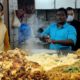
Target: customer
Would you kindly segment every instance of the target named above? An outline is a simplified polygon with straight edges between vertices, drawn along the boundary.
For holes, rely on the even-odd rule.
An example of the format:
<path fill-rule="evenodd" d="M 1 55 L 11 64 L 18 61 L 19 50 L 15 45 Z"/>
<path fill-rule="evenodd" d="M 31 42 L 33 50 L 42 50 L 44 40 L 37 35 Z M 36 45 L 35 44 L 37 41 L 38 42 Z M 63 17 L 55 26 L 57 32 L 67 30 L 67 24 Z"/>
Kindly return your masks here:
<path fill-rule="evenodd" d="M 78 50 L 76 49 L 80 48 L 80 22 L 79 21 L 74 19 L 75 17 L 74 11 L 73 8 L 69 7 L 67 9 L 67 13 L 68 17 L 67 18 L 67 22 L 68 22 L 73 26 L 74 26 L 77 32 L 77 41 L 75 46 L 73 46 L 73 50 Z"/>
<path fill-rule="evenodd" d="M 44 40 L 49 43 L 50 43 L 50 44 L 49 48 L 55 50 L 70 50 L 73 48 L 70 46 L 75 45 L 76 41 L 76 36 L 77 36 L 75 28 L 66 22 L 67 14 L 66 10 L 63 8 L 61 8 L 57 10 L 56 19 L 57 19 L 55 23 L 50 24 L 47 29 L 46 28 L 42 34 L 42 38 L 43 37 L 47 38 Z"/>
<path fill-rule="evenodd" d="M 7 51 L 10 47 L 9 42 L 8 32 L 7 29 L 5 25 L 2 21 L 2 18 L 1 18 L 3 10 L 3 6 L 0 2 L 0 51 L 5 51 L 3 50 Z"/>

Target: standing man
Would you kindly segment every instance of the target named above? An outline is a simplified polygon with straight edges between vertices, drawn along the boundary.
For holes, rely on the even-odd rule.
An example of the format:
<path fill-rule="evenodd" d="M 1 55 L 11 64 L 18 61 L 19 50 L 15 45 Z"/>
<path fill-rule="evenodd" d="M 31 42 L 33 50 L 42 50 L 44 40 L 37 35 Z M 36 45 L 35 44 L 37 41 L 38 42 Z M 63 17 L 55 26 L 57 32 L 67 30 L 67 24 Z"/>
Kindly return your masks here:
<path fill-rule="evenodd" d="M 77 36 L 75 28 L 66 22 L 67 14 L 66 10 L 63 8 L 61 8 L 57 10 L 56 19 L 57 19 L 55 23 L 50 24 L 47 28 L 47 30 L 46 28 L 42 34 L 42 39 L 44 37 L 46 42 L 50 43 L 49 49 L 56 50 L 71 50 L 73 45 L 77 44 L 76 43 L 76 36 Z"/>
<path fill-rule="evenodd" d="M 69 7 L 67 9 L 67 14 L 68 18 L 67 16 L 67 22 L 68 22 L 73 26 L 75 27 L 77 34 L 77 38 L 76 45 L 71 47 L 74 49 L 72 50 L 78 50 L 76 49 L 80 48 L 80 22 L 79 21 L 74 19 L 75 17 L 74 11 L 73 8 Z"/>

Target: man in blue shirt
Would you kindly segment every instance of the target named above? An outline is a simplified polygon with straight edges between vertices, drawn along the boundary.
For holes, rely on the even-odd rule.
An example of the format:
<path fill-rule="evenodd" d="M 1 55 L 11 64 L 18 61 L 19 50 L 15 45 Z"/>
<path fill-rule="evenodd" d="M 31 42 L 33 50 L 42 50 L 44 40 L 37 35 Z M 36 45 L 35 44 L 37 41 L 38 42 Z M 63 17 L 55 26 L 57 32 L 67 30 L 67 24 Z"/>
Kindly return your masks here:
<path fill-rule="evenodd" d="M 67 13 L 66 10 L 63 8 L 59 8 L 61 9 L 58 9 L 56 17 L 57 19 L 56 23 L 53 23 L 49 25 L 47 29 L 43 30 L 45 31 L 43 32 L 41 37 L 44 37 L 46 42 L 50 43 L 50 44 L 49 48 L 55 50 L 71 50 L 72 47 L 71 46 L 75 45 L 76 41 L 76 36 L 77 36 L 75 28 L 66 22 L 67 15 L 66 17 Z"/>

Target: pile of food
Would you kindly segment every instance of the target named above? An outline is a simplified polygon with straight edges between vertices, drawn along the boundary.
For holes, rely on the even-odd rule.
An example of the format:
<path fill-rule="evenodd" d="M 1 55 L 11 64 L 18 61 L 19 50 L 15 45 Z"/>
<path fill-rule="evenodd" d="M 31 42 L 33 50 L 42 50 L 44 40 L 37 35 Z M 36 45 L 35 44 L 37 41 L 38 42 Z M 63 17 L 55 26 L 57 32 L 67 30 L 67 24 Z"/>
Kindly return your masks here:
<path fill-rule="evenodd" d="M 69 53 L 65 56 L 66 55 L 62 55 L 58 56 L 57 54 L 50 54 L 46 53 L 45 55 L 45 53 L 37 54 L 33 54 L 32 56 L 28 56 L 27 60 L 28 58 L 28 60 L 36 62 L 40 64 L 46 72 L 46 73 L 49 78 L 49 80 L 80 80 L 80 49 L 78 50 L 77 51 L 73 53 Z"/>
<path fill-rule="evenodd" d="M 78 50 L 73 54 L 78 56 L 76 57 L 78 60 L 79 61 L 72 63 L 74 64 L 68 65 L 60 66 L 53 68 L 52 69 L 48 71 L 48 74 L 49 80 L 80 80 L 80 49 Z M 71 60 L 70 62 L 72 62 Z"/>
<path fill-rule="evenodd" d="M 14 49 L 16 50 L 10 50 L 6 52 L 0 52 L 0 80 L 80 80 L 80 50 L 78 50 L 73 54 L 69 54 L 65 56 L 61 55 L 61 56 L 56 55 L 58 54 L 48 54 L 46 53 L 29 55 L 29 52 L 23 52 L 25 51 L 18 49 Z"/>
<path fill-rule="evenodd" d="M 24 51 L 17 49 L 13 50 L 9 50 L 8 52 L 1 52 L 0 55 L 0 80 L 49 80 L 48 77 L 43 69 L 38 63 L 30 61 L 26 59 L 26 56 L 28 56 L 27 53 L 24 52 Z"/>
<path fill-rule="evenodd" d="M 33 61 L 38 63 L 42 66 L 45 71 L 51 70 L 54 66 L 55 67 L 66 65 L 70 65 L 80 60 L 76 57 L 78 56 L 74 54 L 69 54 L 65 56 L 59 56 L 56 54 L 51 54 L 53 55 L 43 53 L 41 54 L 37 54 L 30 56 L 27 57 L 28 60 Z"/>
<path fill-rule="evenodd" d="M 67 66 L 62 66 L 54 68 L 49 71 L 48 70 L 48 74 L 49 80 L 80 80 L 80 61 L 79 61 L 74 64 L 69 66 L 65 65 Z"/>

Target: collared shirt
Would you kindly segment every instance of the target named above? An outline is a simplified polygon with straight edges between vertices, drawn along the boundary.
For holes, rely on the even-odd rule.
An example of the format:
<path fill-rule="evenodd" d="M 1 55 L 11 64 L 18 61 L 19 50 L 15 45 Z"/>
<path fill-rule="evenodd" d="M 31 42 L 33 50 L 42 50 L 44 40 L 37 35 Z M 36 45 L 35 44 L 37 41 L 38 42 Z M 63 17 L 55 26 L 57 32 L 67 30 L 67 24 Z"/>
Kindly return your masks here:
<path fill-rule="evenodd" d="M 50 25 L 47 27 L 47 30 L 46 28 L 42 34 L 42 36 L 48 36 L 49 35 L 51 40 L 66 40 L 70 39 L 73 40 L 74 44 L 76 43 L 76 35 L 77 37 L 76 31 L 74 27 L 67 23 L 66 23 L 61 27 L 59 28 L 57 25 L 57 23 L 54 23 Z M 64 46 L 60 44 L 55 44 L 51 43 L 49 48 L 55 50 L 71 50 L 71 46 Z"/>

